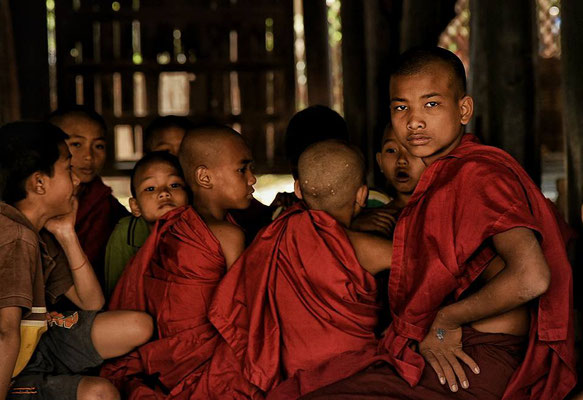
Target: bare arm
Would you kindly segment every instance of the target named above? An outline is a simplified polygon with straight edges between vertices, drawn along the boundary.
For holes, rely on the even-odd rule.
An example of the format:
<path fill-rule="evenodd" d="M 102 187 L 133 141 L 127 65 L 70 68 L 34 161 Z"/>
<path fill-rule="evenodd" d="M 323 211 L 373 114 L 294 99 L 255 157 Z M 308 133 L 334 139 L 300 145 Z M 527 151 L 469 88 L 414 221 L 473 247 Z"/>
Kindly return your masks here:
<path fill-rule="evenodd" d="M 550 283 L 550 271 L 540 246 L 533 232 L 526 228 L 515 228 L 493 236 L 494 247 L 506 264 L 505 268 L 479 290 L 466 298 L 443 308 L 437 315 L 426 337 L 419 345 L 419 350 L 436 372 L 442 383 L 447 381 L 452 391 L 457 391 L 456 375 L 462 387 L 467 388 L 469 383 L 457 358 L 463 361 L 476 373 L 480 373 L 477 364 L 462 350 L 461 339 L 461 326 L 476 321 L 503 313 L 526 303 L 545 293 Z"/>
<path fill-rule="evenodd" d="M 390 269 L 393 249 L 393 242 L 389 240 L 370 234 L 362 232 L 358 232 L 346 229 L 347 235 L 353 246 L 358 260 L 362 267 L 372 274 L 374 275 L 383 270 Z"/>
<path fill-rule="evenodd" d="M 210 224 L 209 227 L 215 236 L 219 241 L 224 256 L 226 261 L 226 266 L 228 270 L 239 257 L 245 248 L 245 237 L 243 231 L 239 228 L 227 222 L 222 222 L 220 223 Z"/>
<path fill-rule="evenodd" d="M 67 258 L 73 279 L 74 285 L 64 295 L 83 310 L 100 310 L 105 303 L 104 295 L 91 265 L 82 249 L 74 229 L 76 210 L 77 212 L 76 199 L 74 199 L 75 205 L 72 212 L 64 216 L 51 219 L 45 224 L 45 228 L 53 234 L 63 249 Z"/>
<path fill-rule="evenodd" d="M 10 383 L 20 348 L 20 324 L 22 311 L 20 307 L 6 307 L 0 309 L 0 358 L 3 362 L 0 362 L 0 400 L 4 400 L 8 392 Z"/>

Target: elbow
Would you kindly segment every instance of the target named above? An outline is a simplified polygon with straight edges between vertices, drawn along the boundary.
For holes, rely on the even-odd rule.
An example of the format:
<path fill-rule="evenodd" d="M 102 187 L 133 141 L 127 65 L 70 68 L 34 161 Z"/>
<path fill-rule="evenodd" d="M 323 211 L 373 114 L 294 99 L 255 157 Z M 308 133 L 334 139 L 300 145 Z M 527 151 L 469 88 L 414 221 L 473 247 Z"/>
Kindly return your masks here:
<path fill-rule="evenodd" d="M 545 263 L 537 272 L 532 274 L 529 280 L 529 285 L 528 290 L 531 298 L 533 299 L 542 295 L 547 292 L 550 286 L 551 280 L 551 275 L 549 267 Z"/>
<path fill-rule="evenodd" d="M 84 310 L 89 311 L 98 311 L 102 310 L 105 305 L 105 299 L 103 295 L 101 295 L 101 296 L 88 304 L 84 307 Z"/>

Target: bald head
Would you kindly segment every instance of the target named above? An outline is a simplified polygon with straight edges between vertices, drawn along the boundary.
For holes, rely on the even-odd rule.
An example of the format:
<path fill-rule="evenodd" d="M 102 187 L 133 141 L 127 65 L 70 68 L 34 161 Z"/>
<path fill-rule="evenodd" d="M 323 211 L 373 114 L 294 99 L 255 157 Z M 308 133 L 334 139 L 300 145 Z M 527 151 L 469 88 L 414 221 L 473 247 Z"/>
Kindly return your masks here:
<path fill-rule="evenodd" d="M 225 159 L 224 155 L 233 147 L 246 146 L 244 140 L 240 134 L 227 126 L 215 125 L 217 126 L 206 126 L 192 129 L 187 132 L 184 137 L 181 144 L 178 156 L 187 181 L 192 182 L 191 175 L 197 167 L 202 166 L 209 168 L 219 166 Z"/>
<path fill-rule="evenodd" d="M 309 146 L 300 156 L 298 166 L 298 178 L 302 196 L 310 208 L 330 212 L 338 210 L 349 205 L 351 206 L 355 203 L 357 190 L 364 184 L 364 159 L 359 151 L 345 142 L 334 140 L 327 140 Z"/>

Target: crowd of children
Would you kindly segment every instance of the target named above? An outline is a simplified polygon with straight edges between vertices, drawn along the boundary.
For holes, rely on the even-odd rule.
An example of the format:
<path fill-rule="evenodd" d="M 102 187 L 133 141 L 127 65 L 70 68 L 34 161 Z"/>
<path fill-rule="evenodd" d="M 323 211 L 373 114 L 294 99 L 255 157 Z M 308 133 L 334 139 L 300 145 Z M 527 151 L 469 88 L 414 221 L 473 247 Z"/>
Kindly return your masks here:
<path fill-rule="evenodd" d="M 269 207 L 254 200 L 253 157 L 244 137 L 229 127 L 208 121 L 197 125 L 182 117 L 159 117 L 146 129 L 144 157 L 135 164 L 130 177 L 130 215 L 99 177 L 106 160 L 105 122 L 96 112 L 80 107 L 55 111 L 45 122 L 14 122 L 0 128 L 0 400 L 7 399 L 448 399 L 564 399 L 576 384 L 573 320 L 572 275 L 557 215 L 518 163 L 502 150 L 480 144 L 465 128 L 473 115 L 473 100 L 467 93 L 464 66 L 454 54 L 439 48 L 415 48 L 402 54 L 390 76 L 391 122 L 385 129 L 376 159 L 387 184 L 386 193 L 372 199 L 365 181 L 366 165 L 360 150 L 349 144 L 349 133 L 342 116 L 321 105 L 298 112 L 289 123 L 285 143 L 295 186 L 294 193 L 280 193 Z"/>

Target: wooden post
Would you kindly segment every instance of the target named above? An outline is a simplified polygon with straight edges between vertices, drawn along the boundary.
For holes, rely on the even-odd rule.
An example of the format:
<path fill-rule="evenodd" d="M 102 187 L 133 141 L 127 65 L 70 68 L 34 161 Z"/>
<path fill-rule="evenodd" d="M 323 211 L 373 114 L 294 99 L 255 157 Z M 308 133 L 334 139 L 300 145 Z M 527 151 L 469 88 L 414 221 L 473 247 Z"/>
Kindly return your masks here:
<path fill-rule="evenodd" d="M 415 0 L 403 0 L 403 16 L 401 24 L 401 50 L 403 51 L 411 47 L 424 45 L 431 46 L 436 45 L 440 35 L 444 30 L 449 22 L 455 17 L 455 6 L 456 0 L 441 0 L 437 1 Z"/>
<path fill-rule="evenodd" d="M 583 19 L 583 3 L 579 0 L 562 0 L 561 5 L 562 24 L 561 29 L 563 101 L 563 118 L 568 188 L 568 200 L 567 217 L 571 226 L 581 229 L 581 206 L 583 202 L 583 114 L 581 108 L 583 104 L 583 75 L 580 70 L 583 62 L 583 42 L 581 38 L 583 27 L 581 23 Z"/>
<path fill-rule="evenodd" d="M 534 2 L 527 0 L 508 0 L 503 2 L 475 1 L 470 2 L 471 13 L 470 54 L 471 64 L 469 90 L 475 101 L 474 119 L 471 129 L 487 143 L 502 148 L 518 160 L 536 182 L 540 182 L 540 151 L 536 145 L 538 141 L 535 136 L 534 99 L 533 22 L 533 12 Z"/>
<path fill-rule="evenodd" d="M 303 3 L 306 56 L 309 105 L 322 104 L 320 105 L 331 106 L 331 81 L 329 61 L 328 27 L 327 20 L 327 7 L 325 1 L 304 0 Z"/>
<path fill-rule="evenodd" d="M 8 0 L 0 0 L 0 94 L 0 125 L 19 119 L 20 114 L 18 82 L 17 77 L 17 70 L 14 52 L 14 40 L 12 32 L 12 25 L 11 14 Z"/>

